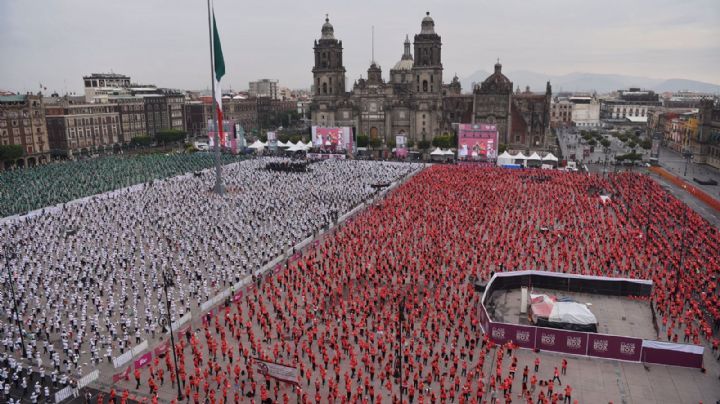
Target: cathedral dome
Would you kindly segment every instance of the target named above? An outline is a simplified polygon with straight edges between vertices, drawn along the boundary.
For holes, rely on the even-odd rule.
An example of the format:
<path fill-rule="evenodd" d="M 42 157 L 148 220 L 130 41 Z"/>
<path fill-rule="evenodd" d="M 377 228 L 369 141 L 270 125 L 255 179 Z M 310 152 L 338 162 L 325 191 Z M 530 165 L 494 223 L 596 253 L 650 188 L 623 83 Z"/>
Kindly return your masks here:
<path fill-rule="evenodd" d="M 335 39 L 334 36 L 334 30 L 333 26 L 329 22 L 329 18 L 326 16 L 325 22 L 322 27 L 322 31 L 321 29 L 322 34 L 321 39 Z"/>
<path fill-rule="evenodd" d="M 423 18 L 421 25 L 421 34 L 435 34 L 434 27 L 434 20 L 430 17 L 429 12 L 426 12 L 426 17 Z"/>
<path fill-rule="evenodd" d="M 508 84 L 511 84 L 511 81 L 501 72 L 502 66 L 498 61 L 494 67 L 494 73 L 487 78 L 483 83 Z"/>
<path fill-rule="evenodd" d="M 413 57 L 410 51 L 410 43 L 409 38 L 406 34 L 406 38 L 404 44 L 404 52 L 402 56 L 400 61 L 395 64 L 393 70 L 411 70 L 413 66 Z"/>

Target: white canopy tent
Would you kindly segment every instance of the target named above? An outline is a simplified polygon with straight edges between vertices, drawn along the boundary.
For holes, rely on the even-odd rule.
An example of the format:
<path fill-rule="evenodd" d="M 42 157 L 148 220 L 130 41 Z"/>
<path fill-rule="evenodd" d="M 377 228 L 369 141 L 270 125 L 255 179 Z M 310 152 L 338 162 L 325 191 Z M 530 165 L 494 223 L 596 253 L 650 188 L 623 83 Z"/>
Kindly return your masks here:
<path fill-rule="evenodd" d="M 449 149 L 444 151 L 443 152 L 444 155 L 454 156 L 455 154 L 456 153 Z"/>
<path fill-rule="evenodd" d="M 254 143 L 249 146 L 247 148 L 259 150 L 264 148 L 265 146 L 265 144 L 259 140 L 256 140 Z"/>
<path fill-rule="evenodd" d="M 429 154 L 432 156 L 440 156 L 446 154 L 438 147 Z"/>
<path fill-rule="evenodd" d="M 286 149 L 286 151 L 291 152 L 306 151 L 306 147 L 304 143 L 302 146 L 295 144 Z"/>
<path fill-rule="evenodd" d="M 281 141 L 278 142 L 278 147 L 285 148 L 291 147 L 293 145 L 289 142 L 285 143 Z"/>
<path fill-rule="evenodd" d="M 533 153 L 529 158 L 528 156 L 527 160 L 539 161 L 543 160 L 541 158 L 537 152 L 533 152 Z"/>
<path fill-rule="evenodd" d="M 527 162 L 528 157 L 526 156 L 521 152 L 519 152 L 519 153 L 513 156 L 511 155 L 512 158 L 515 164 L 519 164 L 525 166 L 526 160 Z"/>
<path fill-rule="evenodd" d="M 543 160 L 541 161 L 549 161 L 558 162 L 558 158 L 551 153 L 549 153 L 541 159 Z"/>
<path fill-rule="evenodd" d="M 505 150 L 502 154 L 497 157 L 497 165 L 500 166 L 508 164 L 513 164 L 514 162 L 513 156 L 511 155 L 506 151 Z"/>

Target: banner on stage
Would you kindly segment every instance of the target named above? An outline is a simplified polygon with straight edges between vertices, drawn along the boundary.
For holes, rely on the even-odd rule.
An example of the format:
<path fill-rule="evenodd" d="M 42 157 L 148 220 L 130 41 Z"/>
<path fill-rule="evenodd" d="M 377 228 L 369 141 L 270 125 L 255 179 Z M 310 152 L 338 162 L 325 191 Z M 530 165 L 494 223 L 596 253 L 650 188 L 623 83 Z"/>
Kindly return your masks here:
<path fill-rule="evenodd" d="M 496 125 L 490 124 L 460 124 L 458 127 L 458 158 L 471 160 L 475 159 L 488 160 L 496 159 L 499 146 L 498 141 L 498 130 Z"/>
<path fill-rule="evenodd" d="M 254 358 L 254 363 L 255 369 L 258 373 L 267 377 L 271 377 L 281 381 L 296 384 L 298 383 L 298 375 L 297 368 L 272 362 L 261 360 L 257 358 Z"/>

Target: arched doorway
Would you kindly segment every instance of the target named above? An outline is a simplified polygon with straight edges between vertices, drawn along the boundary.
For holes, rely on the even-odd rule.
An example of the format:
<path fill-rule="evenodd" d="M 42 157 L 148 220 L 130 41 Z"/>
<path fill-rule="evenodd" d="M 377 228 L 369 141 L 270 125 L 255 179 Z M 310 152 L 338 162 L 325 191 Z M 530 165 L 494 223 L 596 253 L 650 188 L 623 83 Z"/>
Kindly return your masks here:
<path fill-rule="evenodd" d="M 35 157 L 30 157 L 27 159 L 27 163 L 28 167 L 34 167 L 36 165 L 36 161 Z"/>
<path fill-rule="evenodd" d="M 21 159 L 23 158 L 16 160 L 16 166 L 19 168 L 24 168 L 25 166 L 25 159 Z"/>
<path fill-rule="evenodd" d="M 371 140 L 379 138 L 378 137 L 378 131 L 377 127 L 371 127 L 370 130 L 370 138 Z"/>

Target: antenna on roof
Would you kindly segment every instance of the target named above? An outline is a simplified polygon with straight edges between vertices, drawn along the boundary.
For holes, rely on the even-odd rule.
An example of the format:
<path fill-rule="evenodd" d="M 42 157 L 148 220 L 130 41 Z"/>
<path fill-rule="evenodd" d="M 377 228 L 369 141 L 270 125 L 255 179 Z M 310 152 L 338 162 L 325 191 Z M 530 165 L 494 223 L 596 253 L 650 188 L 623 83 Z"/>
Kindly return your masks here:
<path fill-rule="evenodd" d="M 375 62 L 374 55 L 374 26 L 375 25 L 371 26 L 372 36 L 372 45 L 371 49 L 372 64 L 376 63 Z"/>

